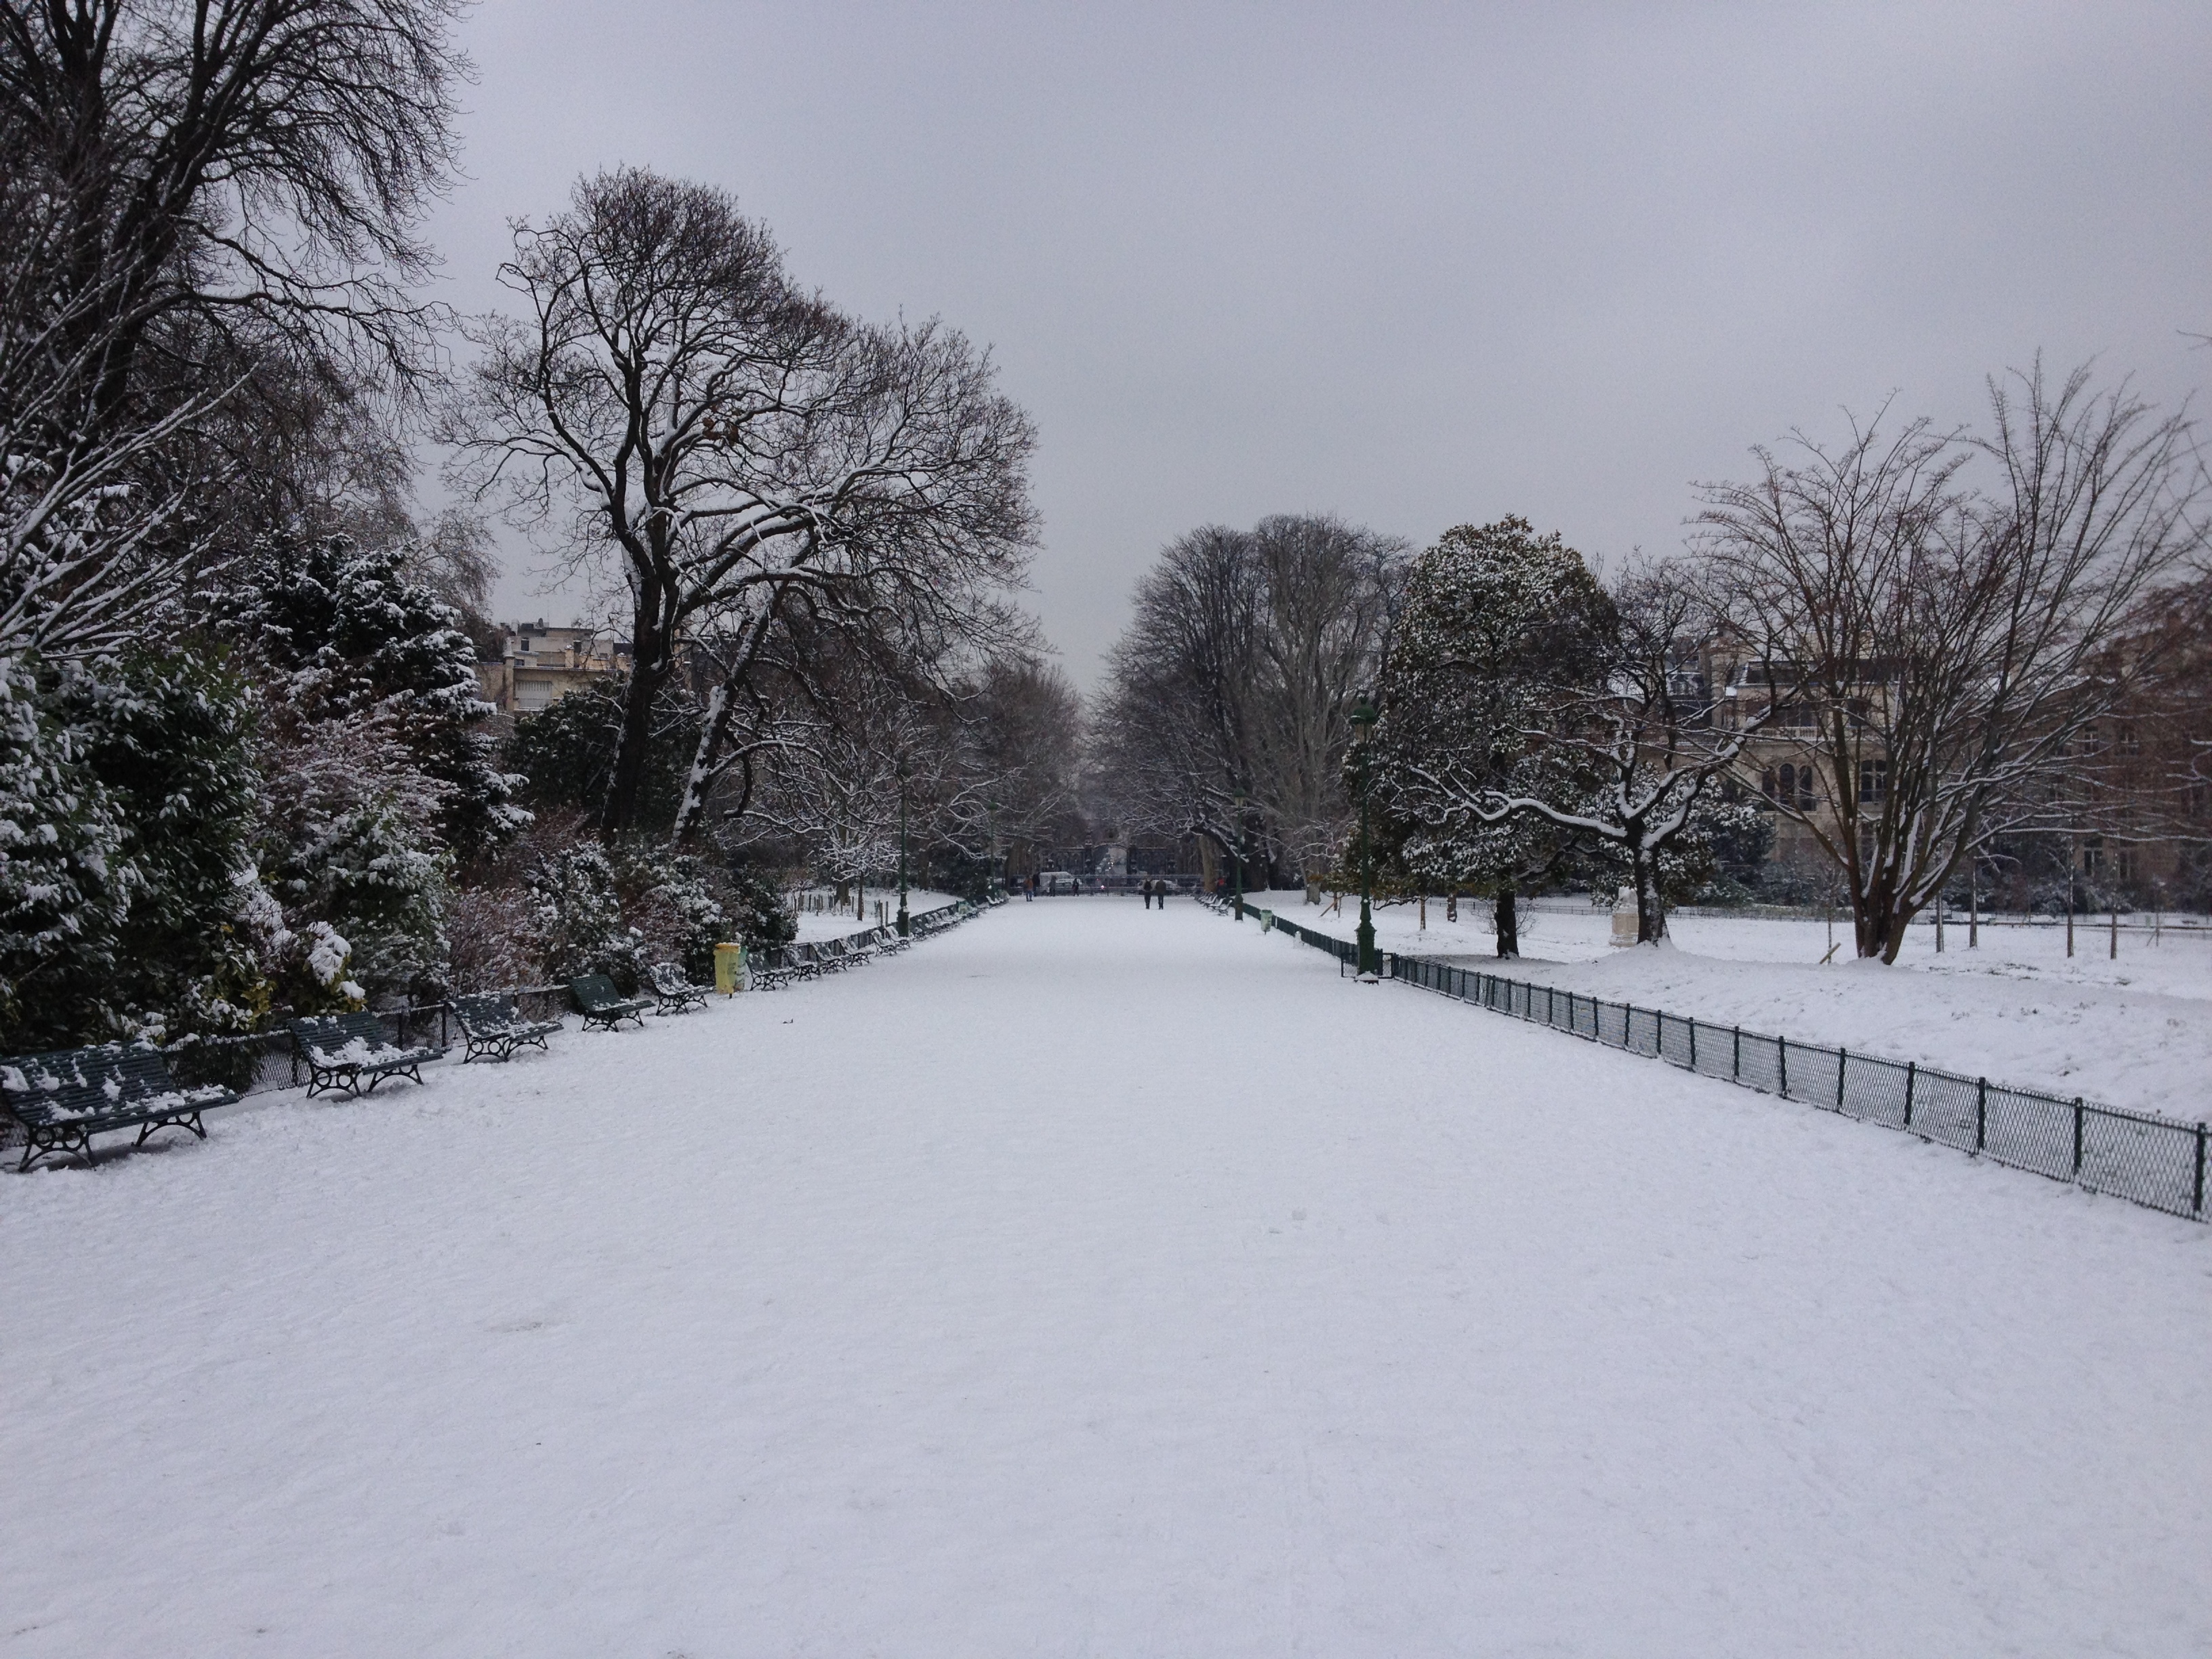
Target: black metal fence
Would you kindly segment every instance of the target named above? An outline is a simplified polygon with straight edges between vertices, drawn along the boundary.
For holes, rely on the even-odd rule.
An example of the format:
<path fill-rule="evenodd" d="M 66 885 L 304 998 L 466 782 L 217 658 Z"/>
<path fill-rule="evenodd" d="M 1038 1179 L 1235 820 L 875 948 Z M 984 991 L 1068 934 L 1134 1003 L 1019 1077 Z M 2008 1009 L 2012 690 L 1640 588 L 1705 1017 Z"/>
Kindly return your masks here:
<path fill-rule="evenodd" d="M 1708 1022 L 1419 957 L 1385 954 L 1382 969 L 1387 976 L 1496 1012 L 1779 1097 L 1901 1130 L 2006 1164 L 2188 1218 L 2207 1221 L 2208 1126 L 2151 1114 L 2130 1112 L 1931 1067 Z M 1356 956 L 1351 944 L 1262 911 L 1251 911 L 1263 924 L 1331 953 L 1341 964 Z"/>

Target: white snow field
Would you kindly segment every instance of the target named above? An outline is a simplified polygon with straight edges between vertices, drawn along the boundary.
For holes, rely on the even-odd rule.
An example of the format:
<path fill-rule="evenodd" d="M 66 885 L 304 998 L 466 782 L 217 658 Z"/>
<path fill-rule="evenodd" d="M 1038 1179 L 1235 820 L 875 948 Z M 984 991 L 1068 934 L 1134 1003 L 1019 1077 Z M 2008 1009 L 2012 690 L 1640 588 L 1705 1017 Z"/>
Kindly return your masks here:
<path fill-rule="evenodd" d="M 438 1067 L 356 1104 L 267 1096 L 213 1119 L 209 1139 L 0 1182 L 6 1387 L 4 1654 L 94 1656 L 1398 1656 L 2201 1655 L 2212 1650 L 2212 1231 L 1394 987 L 1358 987 L 1322 955 L 1182 904 L 1091 898 L 1015 904 L 861 971 L 615 1035 L 570 1033 L 506 1066 Z"/>

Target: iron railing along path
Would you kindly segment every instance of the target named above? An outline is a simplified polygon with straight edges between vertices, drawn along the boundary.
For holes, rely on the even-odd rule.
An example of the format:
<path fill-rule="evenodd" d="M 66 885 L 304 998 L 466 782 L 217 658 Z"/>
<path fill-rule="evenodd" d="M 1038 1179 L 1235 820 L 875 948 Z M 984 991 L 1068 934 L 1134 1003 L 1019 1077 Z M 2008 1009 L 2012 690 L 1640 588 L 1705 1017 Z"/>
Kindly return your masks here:
<path fill-rule="evenodd" d="M 1778 1097 L 1900 1130 L 2005 1164 L 2191 1219 L 2212 1221 L 2208 1207 L 2208 1126 L 2149 1113 L 2133 1112 L 1930 1066 L 1714 1023 L 1419 957 L 1385 954 L 1383 975 L 1495 1012 Z M 1346 963 L 1356 954 L 1349 943 L 1247 906 L 1248 912 L 1273 931 L 1286 932 Z"/>

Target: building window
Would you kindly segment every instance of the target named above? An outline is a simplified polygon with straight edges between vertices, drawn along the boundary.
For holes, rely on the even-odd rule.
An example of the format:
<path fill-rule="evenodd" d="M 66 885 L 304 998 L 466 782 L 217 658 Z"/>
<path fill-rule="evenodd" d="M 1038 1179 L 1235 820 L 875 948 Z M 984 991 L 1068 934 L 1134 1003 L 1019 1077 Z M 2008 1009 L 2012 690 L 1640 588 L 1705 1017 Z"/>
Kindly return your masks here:
<path fill-rule="evenodd" d="M 1810 810 L 1815 803 L 1814 769 L 1810 764 L 1801 766 L 1784 763 L 1778 769 L 1777 799 L 1785 806 L 1794 806 L 1800 810 Z"/>
<path fill-rule="evenodd" d="M 1858 799 L 1862 805 L 1878 805 L 1886 801 L 1888 791 L 1888 761 L 1883 758 L 1863 760 L 1859 763 L 1859 779 Z"/>
<path fill-rule="evenodd" d="M 1777 723 L 1784 729 L 1797 730 L 1813 729 L 1816 723 L 1814 710 L 1810 703 L 1800 701 L 1792 701 L 1781 703 L 1776 716 Z"/>

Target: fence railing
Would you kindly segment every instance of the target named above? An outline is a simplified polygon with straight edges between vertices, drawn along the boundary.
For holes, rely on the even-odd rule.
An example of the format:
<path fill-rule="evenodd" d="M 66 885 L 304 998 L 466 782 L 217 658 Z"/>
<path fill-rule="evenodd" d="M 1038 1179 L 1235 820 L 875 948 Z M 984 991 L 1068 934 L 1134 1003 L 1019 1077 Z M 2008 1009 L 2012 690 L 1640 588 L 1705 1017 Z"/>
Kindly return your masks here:
<path fill-rule="evenodd" d="M 1384 975 L 1496 1012 L 1781 1097 L 1900 1130 L 2019 1169 L 2188 1218 L 2207 1221 L 2208 1125 L 2133 1112 L 1928 1066 L 1751 1030 L 1413 957 L 1385 954 Z M 1329 952 L 1343 963 L 1355 956 L 1350 943 L 1247 907 L 1264 925 Z"/>

